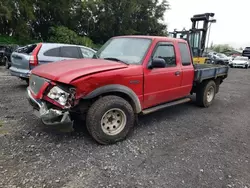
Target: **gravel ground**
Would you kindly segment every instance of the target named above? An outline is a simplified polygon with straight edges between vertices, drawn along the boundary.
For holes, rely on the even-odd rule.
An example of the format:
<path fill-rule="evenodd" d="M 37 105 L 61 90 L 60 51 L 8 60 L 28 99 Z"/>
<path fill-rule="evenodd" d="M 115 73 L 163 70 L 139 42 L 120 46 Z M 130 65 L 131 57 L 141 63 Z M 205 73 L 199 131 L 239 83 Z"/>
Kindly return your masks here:
<path fill-rule="evenodd" d="M 176 106 L 150 115 L 139 118 L 139 123 L 127 140 L 112 146 L 101 146 L 95 143 L 85 131 L 68 133 L 64 131 L 45 127 L 36 119 L 32 113 L 25 96 L 26 83 L 8 75 L 3 68 L 0 68 L 0 187 L 39 187 L 87 188 L 108 187 L 186 187 L 194 188 L 203 187 L 216 188 L 225 187 L 250 188 L 250 70 L 238 69 L 231 69 L 228 77 L 222 85 L 213 105 L 207 109 L 197 107 L 192 103 Z"/>

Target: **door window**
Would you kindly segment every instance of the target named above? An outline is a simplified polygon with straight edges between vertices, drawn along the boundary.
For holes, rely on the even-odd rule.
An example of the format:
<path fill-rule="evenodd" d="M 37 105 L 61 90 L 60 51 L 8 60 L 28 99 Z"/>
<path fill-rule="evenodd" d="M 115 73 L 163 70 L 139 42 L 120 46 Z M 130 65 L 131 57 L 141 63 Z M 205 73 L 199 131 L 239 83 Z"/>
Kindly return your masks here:
<path fill-rule="evenodd" d="M 153 57 L 154 58 L 160 58 L 164 59 L 166 63 L 166 67 L 172 67 L 176 66 L 176 59 L 174 47 L 173 45 L 159 45 L 156 49 L 154 54 Z"/>
<path fill-rule="evenodd" d="M 178 46 L 180 51 L 182 63 L 182 65 L 187 66 L 187 65 L 191 65 L 191 58 L 189 49 L 186 43 L 181 42 L 177 44 L 179 45 Z"/>
<path fill-rule="evenodd" d="M 78 47 L 72 46 L 64 46 L 62 47 L 61 48 L 61 57 L 70 58 L 80 58 L 80 53 L 79 55 Z"/>
<path fill-rule="evenodd" d="M 55 48 L 51 49 L 45 52 L 44 55 L 45 56 L 55 57 L 59 57 L 60 56 L 59 53 L 60 48 Z"/>
<path fill-rule="evenodd" d="M 94 54 L 95 53 L 85 48 L 82 48 L 81 46 L 81 50 L 83 57 L 88 58 L 92 58 Z"/>

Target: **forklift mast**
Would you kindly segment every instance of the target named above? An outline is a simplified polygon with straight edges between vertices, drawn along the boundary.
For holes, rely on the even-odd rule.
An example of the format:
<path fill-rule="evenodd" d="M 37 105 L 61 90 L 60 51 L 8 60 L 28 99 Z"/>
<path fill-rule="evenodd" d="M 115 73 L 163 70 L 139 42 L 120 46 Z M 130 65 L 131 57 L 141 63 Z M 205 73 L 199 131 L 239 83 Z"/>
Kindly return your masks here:
<path fill-rule="evenodd" d="M 195 54 L 192 54 L 196 57 L 201 57 L 204 52 L 206 47 L 206 43 L 207 37 L 211 24 L 208 23 L 214 23 L 217 21 L 214 19 L 210 20 L 212 19 L 209 18 L 214 17 L 215 14 L 213 13 L 206 13 L 204 14 L 200 14 L 194 15 L 191 19 L 192 23 L 192 27 L 190 30 L 190 41 L 193 53 Z M 200 22 L 203 22 L 201 26 L 203 27 L 199 27 Z"/>
<path fill-rule="evenodd" d="M 186 30 L 184 29 L 181 31 L 177 31 L 176 29 L 172 32 L 169 33 L 171 37 L 176 38 L 182 38 L 188 41 L 191 47 L 192 51 L 194 57 L 202 57 L 206 47 L 206 42 L 208 33 L 210 30 L 210 24 L 208 23 L 214 23 L 217 21 L 214 19 L 210 20 L 212 19 L 209 18 L 214 17 L 215 14 L 213 13 L 207 13 L 203 14 L 199 14 L 195 15 L 191 18 L 192 23 L 192 27 L 190 30 Z M 203 22 L 201 25 L 200 22 Z"/>

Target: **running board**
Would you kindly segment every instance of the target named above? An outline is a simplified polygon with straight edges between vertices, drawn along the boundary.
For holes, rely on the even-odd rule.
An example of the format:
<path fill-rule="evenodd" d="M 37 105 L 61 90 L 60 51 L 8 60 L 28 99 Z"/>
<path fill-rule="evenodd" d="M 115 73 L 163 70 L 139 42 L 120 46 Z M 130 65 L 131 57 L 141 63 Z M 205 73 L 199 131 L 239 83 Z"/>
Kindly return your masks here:
<path fill-rule="evenodd" d="M 191 99 L 189 98 L 186 98 L 182 99 L 175 101 L 163 104 L 150 108 L 143 110 L 142 113 L 144 115 L 155 112 L 156 111 L 161 110 L 168 107 L 181 104 L 191 101 Z"/>

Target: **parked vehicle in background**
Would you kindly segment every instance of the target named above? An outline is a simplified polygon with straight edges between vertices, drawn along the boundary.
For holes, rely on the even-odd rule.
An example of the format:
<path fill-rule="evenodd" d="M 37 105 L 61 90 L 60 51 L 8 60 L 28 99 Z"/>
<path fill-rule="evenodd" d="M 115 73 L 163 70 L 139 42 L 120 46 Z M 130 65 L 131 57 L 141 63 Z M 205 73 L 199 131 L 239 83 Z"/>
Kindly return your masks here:
<path fill-rule="evenodd" d="M 0 65 L 4 65 L 7 69 L 10 67 L 11 63 L 11 56 L 12 52 L 19 46 L 14 47 L 16 46 L 4 45 L 0 45 Z"/>
<path fill-rule="evenodd" d="M 230 58 L 224 54 L 220 53 L 215 53 L 217 54 L 213 54 L 210 56 L 212 60 L 212 64 L 224 65 L 228 65 L 230 60 Z"/>
<path fill-rule="evenodd" d="M 90 48 L 84 46 L 76 45 L 65 44 L 51 43 L 40 43 L 36 44 L 31 44 L 18 49 L 17 51 L 12 53 L 11 58 L 12 64 L 11 62 L 10 72 L 12 76 L 14 76 L 18 77 L 27 82 L 28 82 L 31 70 L 39 65 L 54 62 L 71 59 L 90 58 L 92 58 L 96 51 Z"/>
<path fill-rule="evenodd" d="M 238 56 L 234 58 L 229 64 L 230 67 L 235 68 L 233 67 L 238 67 L 248 69 L 246 68 L 250 67 L 250 65 L 248 57 L 240 56 Z"/>
<path fill-rule="evenodd" d="M 204 107 L 209 107 L 213 103 L 215 96 L 219 91 L 219 86 L 227 76 L 229 67 L 225 66 L 203 64 L 193 65 L 192 55 L 187 41 L 180 39 L 163 37 L 143 36 L 121 36 L 110 39 L 94 56 L 93 59 L 71 60 L 42 65 L 32 70 L 30 78 L 30 84 L 27 89 L 28 99 L 30 103 L 34 108 L 37 115 L 41 119 L 43 123 L 50 126 L 71 123 L 79 118 L 86 121 L 87 128 L 94 139 L 101 144 L 112 144 L 125 138 L 134 125 L 137 115 L 142 114 L 148 114 L 167 107 L 191 101 L 189 95 L 196 92 L 196 101 L 199 106 Z"/>
<path fill-rule="evenodd" d="M 248 57 L 250 60 L 250 47 L 245 47 L 245 48 L 242 53 L 242 56 Z"/>

